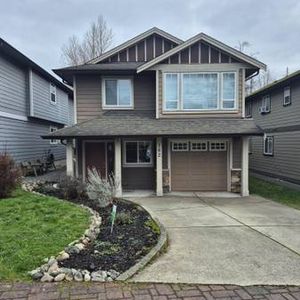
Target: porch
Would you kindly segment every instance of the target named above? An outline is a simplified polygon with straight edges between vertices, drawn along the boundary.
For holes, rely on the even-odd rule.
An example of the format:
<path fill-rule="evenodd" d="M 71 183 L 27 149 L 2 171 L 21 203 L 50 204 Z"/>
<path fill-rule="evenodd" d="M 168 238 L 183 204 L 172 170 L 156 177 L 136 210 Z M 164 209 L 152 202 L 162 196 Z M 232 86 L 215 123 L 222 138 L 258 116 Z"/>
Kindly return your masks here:
<path fill-rule="evenodd" d="M 128 136 L 108 138 L 103 137 L 95 138 L 82 137 L 67 140 L 67 174 L 71 176 L 82 177 L 85 181 L 87 177 L 87 168 L 95 166 L 105 178 L 113 173 L 117 184 L 117 197 L 131 196 L 135 194 L 148 196 L 152 193 L 161 196 L 165 194 L 188 193 L 220 193 L 239 193 L 243 196 L 248 196 L 248 150 L 249 140 L 247 135 L 243 136 L 193 136 L 189 137 L 185 136 L 178 137 L 170 136 L 146 136 L 136 137 Z"/>

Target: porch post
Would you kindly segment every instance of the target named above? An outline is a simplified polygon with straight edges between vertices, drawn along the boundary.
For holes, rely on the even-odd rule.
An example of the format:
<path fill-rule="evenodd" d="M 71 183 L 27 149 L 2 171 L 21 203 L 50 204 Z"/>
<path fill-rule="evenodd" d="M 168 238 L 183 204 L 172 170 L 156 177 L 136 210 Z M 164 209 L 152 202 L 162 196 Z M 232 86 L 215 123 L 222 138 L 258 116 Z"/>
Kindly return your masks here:
<path fill-rule="evenodd" d="M 242 139 L 242 162 L 241 167 L 242 165 L 241 180 L 241 195 L 244 196 L 249 196 L 249 188 L 248 184 L 249 178 L 249 137 L 247 136 L 243 136 Z"/>
<path fill-rule="evenodd" d="M 68 139 L 67 141 L 66 148 L 66 170 L 67 176 L 75 177 L 74 176 L 74 162 L 73 155 L 74 157 L 73 145 L 73 141 L 72 139 Z"/>
<path fill-rule="evenodd" d="M 115 170 L 114 174 L 116 183 L 116 197 L 121 197 L 122 195 L 122 179 L 121 175 L 122 170 L 121 159 L 121 140 L 120 138 L 116 138 L 115 141 Z"/>
<path fill-rule="evenodd" d="M 163 183 L 162 158 L 162 137 L 157 137 L 156 140 L 156 195 L 159 196 L 163 196 Z"/>

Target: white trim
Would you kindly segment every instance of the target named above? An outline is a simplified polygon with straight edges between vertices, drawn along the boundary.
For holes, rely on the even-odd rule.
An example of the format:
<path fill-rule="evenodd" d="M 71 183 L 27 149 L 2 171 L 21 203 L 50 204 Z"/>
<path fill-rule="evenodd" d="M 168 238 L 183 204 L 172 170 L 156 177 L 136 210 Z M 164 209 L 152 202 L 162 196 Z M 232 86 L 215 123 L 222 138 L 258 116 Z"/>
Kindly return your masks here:
<path fill-rule="evenodd" d="M 116 197 L 121 197 L 122 195 L 122 155 L 121 138 L 116 138 L 114 141 L 114 165 L 114 173 L 116 184 Z"/>
<path fill-rule="evenodd" d="M 221 140 L 215 139 L 217 140 L 209 141 L 209 151 L 212 152 L 222 152 L 227 151 L 227 144 L 226 140 Z M 219 144 L 223 146 L 224 144 L 224 148 L 218 148 L 220 149 L 215 148 L 215 149 L 212 148 L 212 144 Z"/>
<path fill-rule="evenodd" d="M 189 139 L 190 147 L 190 151 L 193 152 L 207 152 L 208 150 L 208 141 L 204 139 L 191 139 L 190 141 Z M 205 149 L 193 149 L 193 145 L 194 143 L 198 143 L 205 144 Z"/>
<path fill-rule="evenodd" d="M 146 63 L 147 59 L 147 43 L 145 38 L 144 43 L 144 60 Z"/>
<path fill-rule="evenodd" d="M 238 80 L 239 76 L 238 72 L 232 71 L 230 72 L 221 72 L 220 75 L 220 97 L 220 108 L 223 110 L 237 110 L 238 94 Z M 225 74 L 234 74 L 234 99 L 224 99 L 223 95 L 224 75 Z M 227 101 L 228 102 L 234 101 L 234 105 L 233 108 L 225 108 L 223 103 Z"/>
<path fill-rule="evenodd" d="M 160 118 L 159 117 L 159 71 L 157 70 L 155 71 L 156 77 L 156 119 Z"/>
<path fill-rule="evenodd" d="M 91 60 L 86 63 L 93 64 L 95 64 L 100 62 L 122 50 L 130 46 L 143 40 L 151 35 L 155 33 L 177 44 L 179 44 L 183 43 L 183 41 L 168 33 L 163 31 L 158 28 L 155 27 L 131 39 L 112 49 L 106 52 L 98 57 Z"/>
<path fill-rule="evenodd" d="M 107 143 L 112 142 L 114 141 L 112 140 L 83 140 L 82 143 L 82 171 L 83 177 L 82 175 L 84 182 L 86 179 L 86 156 L 85 158 L 86 148 L 85 150 L 86 143 L 104 143 L 105 145 L 105 165 L 106 173 L 105 175 L 107 179 L 108 174 L 108 170 L 107 153 Z"/>
<path fill-rule="evenodd" d="M 189 47 L 188 50 L 188 63 L 191 64 L 191 47 Z"/>
<path fill-rule="evenodd" d="M 165 39 L 162 39 L 162 54 L 166 53 L 165 52 Z"/>
<path fill-rule="evenodd" d="M 211 48 L 212 47 L 208 46 L 208 63 L 211 64 Z"/>
<path fill-rule="evenodd" d="M 103 110 L 110 110 L 115 109 L 119 110 L 124 109 L 134 109 L 134 92 L 133 81 L 133 77 L 116 77 L 110 76 L 112 77 L 102 77 L 101 81 L 102 85 L 102 106 Z M 117 87 L 118 85 L 118 81 L 123 80 L 129 80 L 130 82 L 131 87 L 130 100 L 130 105 L 117 105 L 119 104 L 113 105 L 107 105 L 106 102 L 106 98 L 105 81 L 107 81 L 108 80 L 116 80 L 117 82 Z M 117 102 L 119 98 L 118 88 L 117 89 Z"/>
<path fill-rule="evenodd" d="M 179 140 L 172 140 L 171 142 L 171 146 L 172 152 L 189 152 L 190 150 L 189 144 L 189 140 L 185 139 L 183 140 L 177 139 Z M 174 148 L 174 144 L 178 143 L 176 144 L 180 143 L 181 144 L 186 144 L 187 148 L 185 149 L 176 149 Z"/>
<path fill-rule="evenodd" d="M 283 106 L 287 106 L 291 104 L 291 89 L 289 85 L 287 86 L 285 86 L 283 90 Z M 289 96 L 289 102 L 287 102 L 285 101 L 287 96 L 288 98 Z M 286 91 L 288 91 L 288 95 L 286 95 Z"/>
<path fill-rule="evenodd" d="M 172 185 L 171 178 L 171 141 L 169 138 L 167 143 L 168 145 L 168 162 L 169 178 L 169 192 L 171 192 L 171 183 Z"/>
<path fill-rule="evenodd" d="M 162 79 L 163 77 L 162 84 L 162 90 L 163 102 L 162 100 L 163 111 L 175 111 L 180 109 L 180 74 L 178 73 L 163 73 Z M 166 91 L 165 84 L 167 75 L 176 75 L 177 79 L 177 99 L 175 100 L 166 100 L 166 94 L 165 96 Z M 166 107 L 166 103 L 169 102 L 177 102 L 177 106 L 176 109 L 169 109 Z"/>
<path fill-rule="evenodd" d="M 163 148 L 162 137 L 157 137 L 156 140 L 156 195 L 159 196 L 163 196 L 163 162 L 162 164 Z"/>
<path fill-rule="evenodd" d="M 73 99 L 74 103 L 73 107 L 74 111 L 74 124 L 77 124 L 77 92 L 76 77 L 77 76 L 73 75 Z"/>
<path fill-rule="evenodd" d="M 156 56 L 156 37 L 154 34 L 153 39 L 153 58 L 157 57 Z"/>
<path fill-rule="evenodd" d="M 33 72 L 31 68 L 29 69 L 28 78 L 28 88 L 29 104 L 29 114 L 32 118 L 34 115 L 34 110 L 33 93 Z"/>
<path fill-rule="evenodd" d="M 136 140 L 127 139 L 123 140 L 123 164 L 122 164 L 124 168 L 137 167 L 153 167 L 153 141 L 149 139 L 148 140 L 146 139 Z M 139 162 L 139 143 L 144 143 L 142 142 L 150 143 L 151 151 L 151 153 L 150 162 Z M 137 162 L 135 163 L 130 163 L 126 162 L 126 144 L 129 143 L 137 143 Z"/>
<path fill-rule="evenodd" d="M 126 61 L 129 62 L 129 48 L 127 48 L 126 51 Z"/>
<path fill-rule="evenodd" d="M 198 41 L 202 40 L 221 50 L 222 50 L 253 66 L 262 69 L 266 70 L 266 65 L 259 61 L 221 42 L 203 33 L 201 33 L 180 44 L 174 48 L 170 50 L 164 54 L 142 65 L 137 69 L 137 73 L 139 73 L 162 61 L 168 57 L 184 49 Z"/>
<path fill-rule="evenodd" d="M 73 144 L 73 140 L 71 139 L 72 140 L 67 140 L 66 149 L 66 172 L 67 176 L 75 177 L 74 176 L 74 157 Z"/>
<path fill-rule="evenodd" d="M 57 89 L 55 84 L 51 82 L 49 83 L 50 93 L 50 99 L 49 97 L 50 104 L 55 105 L 57 104 Z M 52 94 L 56 95 L 55 96 L 55 101 L 52 100 Z"/>
<path fill-rule="evenodd" d="M 241 185 L 241 195 L 244 196 L 249 196 L 249 182 L 248 184 L 249 176 L 249 137 L 247 136 L 243 136 L 242 139 L 242 158 Z"/>
<path fill-rule="evenodd" d="M 263 143 L 263 154 L 266 156 L 273 156 L 274 154 L 274 137 L 275 136 L 271 135 L 264 134 Z M 268 140 L 268 144 L 269 142 L 270 139 L 271 141 L 272 149 L 266 149 L 266 141 Z M 269 145 L 269 143 L 268 145 L 268 148 L 270 147 Z"/>
<path fill-rule="evenodd" d="M 1 111 L 0 112 L 0 117 L 8 118 L 22 121 L 28 121 L 28 117 L 15 114 L 5 112 Z"/>
<path fill-rule="evenodd" d="M 52 133 L 57 131 L 58 129 L 58 127 L 56 126 L 50 125 L 49 128 L 49 132 Z M 59 140 L 57 139 L 51 139 L 49 140 L 50 144 L 51 145 L 55 145 L 59 144 Z"/>
<path fill-rule="evenodd" d="M 245 118 L 246 114 L 246 107 L 245 107 L 246 105 L 245 100 L 246 102 L 245 95 L 246 93 L 245 88 L 245 83 L 246 77 L 245 79 L 246 74 L 245 69 L 244 67 L 242 70 L 242 86 L 241 84 L 242 88 L 242 117 Z M 239 81 L 240 79 L 239 72 L 237 73 L 238 75 L 238 87 L 239 85 Z"/>
<path fill-rule="evenodd" d="M 231 188 L 232 174 L 233 158 L 233 140 L 231 137 L 230 140 L 228 142 L 227 160 L 227 191 L 230 192 L 231 192 Z"/>
<path fill-rule="evenodd" d="M 201 43 L 199 40 L 198 45 L 198 64 L 201 64 Z"/>
<path fill-rule="evenodd" d="M 136 43 L 135 48 L 135 60 L 137 63 L 138 59 L 138 47 Z"/>

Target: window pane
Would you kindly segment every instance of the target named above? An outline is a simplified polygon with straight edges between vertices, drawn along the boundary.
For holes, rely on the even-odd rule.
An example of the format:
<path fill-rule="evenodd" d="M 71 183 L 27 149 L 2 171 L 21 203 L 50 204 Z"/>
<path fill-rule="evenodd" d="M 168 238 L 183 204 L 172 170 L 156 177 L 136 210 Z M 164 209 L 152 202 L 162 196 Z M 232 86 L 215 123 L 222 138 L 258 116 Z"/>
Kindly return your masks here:
<path fill-rule="evenodd" d="M 183 74 L 183 109 L 216 109 L 218 105 L 218 78 L 217 74 Z"/>
<path fill-rule="evenodd" d="M 228 108 L 226 109 L 230 108 L 234 108 L 234 101 L 224 101 L 223 104 L 223 108 Z"/>
<path fill-rule="evenodd" d="M 131 81 L 129 80 L 118 80 L 119 99 L 119 105 L 124 106 L 130 106 L 131 98 Z"/>
<path fill-rule="evenodd" d="M 178 100 L 178 87 L 177 74 L 166 74 L 165 83 L 165 99 L 166 101 L 171 100 Z"/>
<path fill-rule="evenodd" d="M 109 105 L 117 105 L 117 80 L 106 80 L 105 83 L 105 87 L 106 103 L 104 104 Z"/>
<path fill-rule="evenodd" d="M 142 163 L 150 163 L 151 161 L 152 150 L 151 147 L 151 142 L 139 142 L 139 162 Z"/>
<path fill-rule="evenodd" d="M 166 104 L 166 109 L 177 109 L 177 102 L 175 101 L 167 101 Z"/>
<path fill-rule="evenodd" d="M 235 98 L 235 74 L 233 73 L 224 73 L 223 76 L 223 100 L 234 100 Z"/>
<path fill-rule="evenodd" d="M 126 142 L 126 163 L 137 163 L 137 143 L 135 142 Z"/>

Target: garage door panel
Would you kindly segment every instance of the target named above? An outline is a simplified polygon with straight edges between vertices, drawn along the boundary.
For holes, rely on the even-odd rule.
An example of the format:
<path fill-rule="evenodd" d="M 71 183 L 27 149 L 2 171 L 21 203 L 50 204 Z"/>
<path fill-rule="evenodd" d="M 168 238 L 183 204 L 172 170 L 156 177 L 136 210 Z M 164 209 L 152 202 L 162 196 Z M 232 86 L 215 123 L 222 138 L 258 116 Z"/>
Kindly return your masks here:
<path fill-rule="evenodd" d="M 171 152 L 171 174 L 172 190 L 176 191 L 223 191 L 227 189 L 227 151 L 213 152 L 208 151 L 206 152 L 198 152 L 187 151 L 183 152 Z"/>

